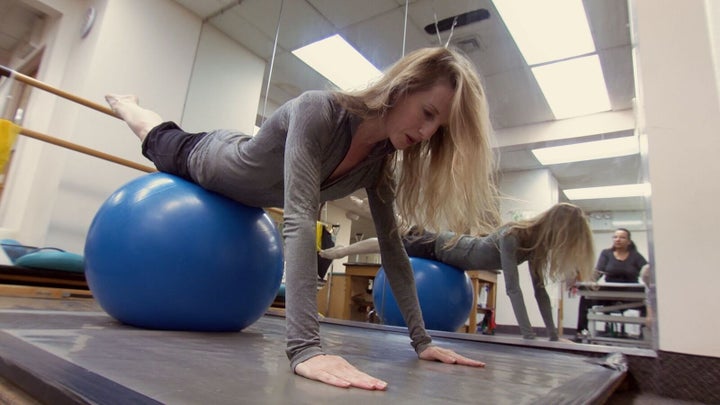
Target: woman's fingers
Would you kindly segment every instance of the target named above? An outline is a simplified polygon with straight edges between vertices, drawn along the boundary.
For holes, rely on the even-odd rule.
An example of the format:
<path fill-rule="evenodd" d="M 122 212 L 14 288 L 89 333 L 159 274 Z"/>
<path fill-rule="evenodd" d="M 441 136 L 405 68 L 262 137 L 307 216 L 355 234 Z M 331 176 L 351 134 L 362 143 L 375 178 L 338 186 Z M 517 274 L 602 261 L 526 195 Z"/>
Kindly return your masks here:
<path fill-rule="evenodd" d="M 420 353 L 419 357 L 424 360 L 439 361 L 449 364 L 457 364 L 475 367 L 484 367 L 485 363 L 463 356 L 451 350 L 435 346 L 432 346 Z"/>

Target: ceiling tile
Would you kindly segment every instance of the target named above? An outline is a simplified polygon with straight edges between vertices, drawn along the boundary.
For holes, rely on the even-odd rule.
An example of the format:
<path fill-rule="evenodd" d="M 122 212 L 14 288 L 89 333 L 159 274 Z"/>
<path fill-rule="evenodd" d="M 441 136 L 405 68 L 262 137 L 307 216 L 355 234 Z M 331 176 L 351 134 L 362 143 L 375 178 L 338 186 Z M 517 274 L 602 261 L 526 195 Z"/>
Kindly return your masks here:
<path fill-rule="evenodd" d="M 313 7 L 337 28 L 343 28 L 364 21 L 368 20 L 392 10 L 400 8 L 394 0 L 374 0 L 352 1 L 324 0 L 307 0 Z"/>

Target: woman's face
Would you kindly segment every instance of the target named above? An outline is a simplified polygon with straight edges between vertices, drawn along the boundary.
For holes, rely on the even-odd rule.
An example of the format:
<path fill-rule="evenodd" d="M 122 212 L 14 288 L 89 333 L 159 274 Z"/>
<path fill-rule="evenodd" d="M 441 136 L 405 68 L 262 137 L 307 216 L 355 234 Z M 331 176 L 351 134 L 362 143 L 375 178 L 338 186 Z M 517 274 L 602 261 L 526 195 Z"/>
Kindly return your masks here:
<path fill-rule="evenodd" d="M 616 249 L 627 249 L 630 243 L 630 240 L 627 233 L 621 230 L 615 230 L 613 237 L 613 247 Z"/>
<path fill-rule="evenodd" d="M 385 127 L 387 135 L 390 141 L 397 150 L 403 150 L 417 143 L 427 140 L 442 126 L 448 125 L 451 101 L 454 95 L 454 91 L 446 81 L 440 81 L 428 90 L 414 92 L 399 99 L 394 106 L 388 113 L 385 119 Z"/>

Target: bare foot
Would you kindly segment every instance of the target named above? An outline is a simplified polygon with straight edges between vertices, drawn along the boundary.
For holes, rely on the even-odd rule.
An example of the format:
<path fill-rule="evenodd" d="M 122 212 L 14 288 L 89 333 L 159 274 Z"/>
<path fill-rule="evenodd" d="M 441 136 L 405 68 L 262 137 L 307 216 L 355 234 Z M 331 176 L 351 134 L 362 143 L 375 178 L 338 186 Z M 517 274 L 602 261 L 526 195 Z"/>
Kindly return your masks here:
<path fill-rule="evenodd" d="M 123 119 L 140 140 L 144 140 L 150 130 L 164 121 L 156 112 L 140 107 L 138 103 L 138 97 L 134 95 L 123 95 L 109 94 L 104 97 L 111 108 L 119 117 Z"/>
<path fill-rule="evenodd" d="M 337 245 L 337 246 L 330 248 L 322 250 L 319 253 L 320 256 L 327 259 L 337 259 L 349 255 L 345 251 L 345 247 L 341 245 Z"/>

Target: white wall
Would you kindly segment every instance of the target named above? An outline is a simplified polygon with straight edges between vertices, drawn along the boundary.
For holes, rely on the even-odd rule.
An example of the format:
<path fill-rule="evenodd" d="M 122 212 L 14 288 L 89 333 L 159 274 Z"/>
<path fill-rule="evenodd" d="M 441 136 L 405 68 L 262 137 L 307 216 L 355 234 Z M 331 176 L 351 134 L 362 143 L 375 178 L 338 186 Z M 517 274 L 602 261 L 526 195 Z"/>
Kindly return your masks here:
<path fill-rule="evenodd" d="M 4 237 L 11 237 L 29 244 L 42 244 L 45 236 L 51 208 L 59 180 L 59 169 L 64 161 L 65 153 L 50 145 L 19 136 L 16 146 L 15 153 L 0 206 L 0 234 Z M 44 62 L 40 66 L 38 77 L 52 85 L 59 86 L 63 81 L 67 65 L 71 63 L 71 50 L 78 42 L 79 30 L 85 9 L 91 3 L 87 1 L 58 0 L 47 0 L 32 3 L 49 16 L 46 31 L 42 36 L 45 40 Z M 34 90 L 30 99 L 30 104 L 25 112 L 23 125 L 40 132 L 49 133 L 59 138 L 68 139 L 75 117 L 75 111 L 68 107 L 67 103 L 46 92 Z M 62 123 L 56 122 L 59 115 L 63 115 L 65 119 Z M 97 6 L 103 6 L 104 2 L 99 2 Z"/>
<path fill-rule="evenodd" d="M 639 131 L 647 136 L 650 180 L 652 185 L 652 210 L 655 272 L 658 300 L 659 350 L 718 357 L 720 353 L 720 327 L 716 321 L 720 308 L 717 292 L 720 283 L 718 237 L 720 218 L 717 214 L 717 202 L 720 195 L 720 160 L 716 157 L 720 147 L 720 106 L 717 89 L 717 65 L 712 53 L 717 51 L 710 39 L 709 19 L 717 24 L 717 10 L 708 18 L 705 0 L 686 0 L 680 8 L 675 0 L 637 0 L 631 3 L 638 83 Z"/>
<path fill-rule="evenodd" d="M 79 39 L 66 73 L 66 79 L 61 87 L 100 103 L 107 92 L 134 93 L 139 95 L 141 103 L 171 119 L 181 114 L 194 59 L 201 24 L 198 18 L 169 1 L 144 2 L 139 0 L 109 1 L 105 10 L 101 13 L 87 43 Z M 72 152 L 67 152 L 55 201 L 52 207 L 44 245 L 60 245 L 69 250 L 83 252 L 86 233 L 97 209 L 110 194 L 124 183 L 145 173 Z M 140 143 L 123 123 L 115 119 L 85 108 L 77 108 L 77 120 L 71 129 L 74 142 L 143 163 L 150 164 L 140 155 Z M 64 117 L 58 117 L 60 123 Z"/>
<path fill-rule="evenodd" d="M 236 129 L 248 134 L 253 134 L 261 91 L 262 82 L 257 77 L 262 77 L 265 67 L 265 62 L 212 26 L 205 24 L 203 26 L 194 66 L 182 123 L 182 127 L 189 132 L 199 132 L 214 128 L 223 128 Z"/>

